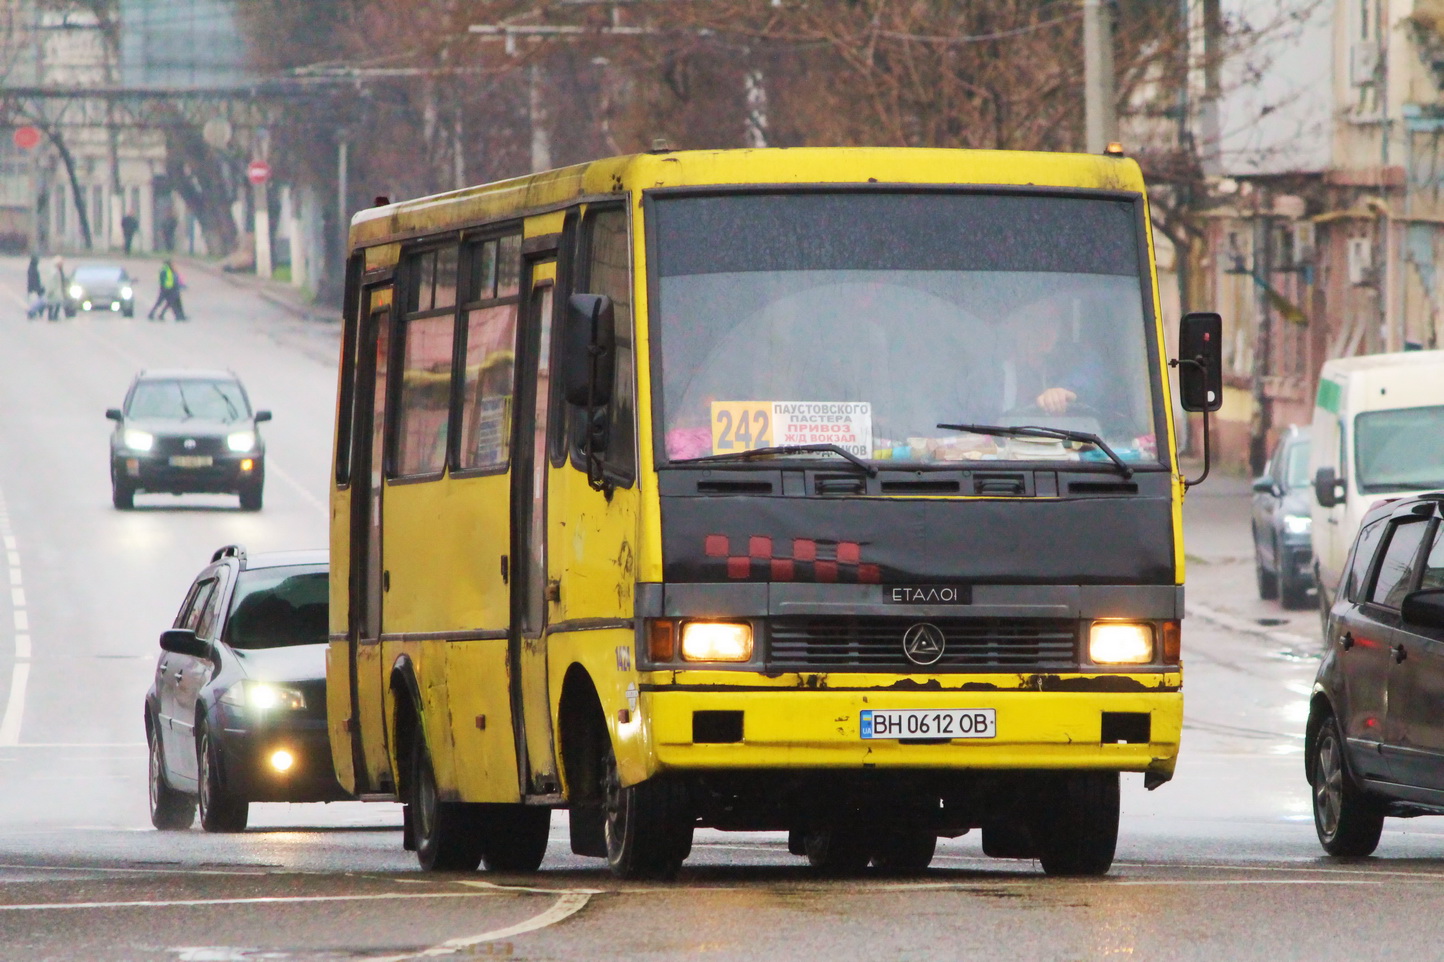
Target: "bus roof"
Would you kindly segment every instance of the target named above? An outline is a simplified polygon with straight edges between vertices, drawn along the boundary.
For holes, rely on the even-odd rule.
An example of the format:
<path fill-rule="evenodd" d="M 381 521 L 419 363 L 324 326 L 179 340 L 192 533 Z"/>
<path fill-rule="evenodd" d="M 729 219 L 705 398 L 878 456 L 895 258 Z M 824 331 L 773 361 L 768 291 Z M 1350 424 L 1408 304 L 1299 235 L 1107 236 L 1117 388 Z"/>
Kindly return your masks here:
<path fill-rule="evenodd" d="M 1070 153 L 914 148 L 851 147 L 847 148 L 772 148 L 672 151 L 621 156 L 363 210 L 352 217 L 350 247 L 364 247 L 439 230 L 521 216 L 566 206 L 582 199 L 653 188 L 719 185 L 901 184 L 1029 186 L 1143 192 L 1145 186 L 1137 163 L 1127 158 Z"/>

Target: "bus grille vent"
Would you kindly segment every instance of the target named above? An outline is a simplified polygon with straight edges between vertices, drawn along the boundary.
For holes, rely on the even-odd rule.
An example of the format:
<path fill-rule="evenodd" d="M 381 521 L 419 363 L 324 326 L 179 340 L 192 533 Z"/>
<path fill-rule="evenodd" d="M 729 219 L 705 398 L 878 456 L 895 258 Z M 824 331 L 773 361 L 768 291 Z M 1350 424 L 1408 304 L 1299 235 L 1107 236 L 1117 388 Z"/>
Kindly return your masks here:
<path fill-rule="evenodd" d="M 919 672 L 986 670 L 1030 672 L 1066 670 L 1077 667 L 1078 622 L 1068 619 L 930 619 L 943 633 L 946 643 L 942 656 L 932 665 L 920 666 L 908 660 L 903 651 L 902 638 L 914 620 L 841 616 L 778 617 L 770 622 L 769 667 L 790 670 L 869 670 Z"/>

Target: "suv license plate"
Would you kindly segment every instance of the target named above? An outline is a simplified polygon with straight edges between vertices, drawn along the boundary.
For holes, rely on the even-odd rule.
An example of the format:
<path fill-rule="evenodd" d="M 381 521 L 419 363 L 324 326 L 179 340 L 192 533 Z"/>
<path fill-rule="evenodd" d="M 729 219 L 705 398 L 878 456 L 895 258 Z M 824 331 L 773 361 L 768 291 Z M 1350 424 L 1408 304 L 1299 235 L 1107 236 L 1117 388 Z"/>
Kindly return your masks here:
<path fill-rule="evenodd" d="M 944 710 L 906 709 L 900 710 L 864 710 L 860 712 L 860 738 L 865 739 L 944 739 L 959 738 L 990 739 L 996 737 L 996 710 L 989 708 L 970 709 Z"/>
<path fill-rule="evenodd" d="M 176 455 L 169 458 L 170 465 L 174 467 L 190 468 L 209 467 L 213 465 L 213 457 L 208 455 Z"/>

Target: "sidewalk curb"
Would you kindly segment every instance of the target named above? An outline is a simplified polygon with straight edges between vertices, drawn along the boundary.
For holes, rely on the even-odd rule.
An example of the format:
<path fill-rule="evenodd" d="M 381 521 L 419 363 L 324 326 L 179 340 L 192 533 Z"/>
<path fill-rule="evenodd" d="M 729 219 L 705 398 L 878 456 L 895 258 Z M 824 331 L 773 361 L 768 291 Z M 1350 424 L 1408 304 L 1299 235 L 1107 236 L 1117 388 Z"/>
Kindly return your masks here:
<path fill-rule="evenodd" d="M 224 281 L 234 287 L 246 290 L 302 320 L 323 323 L 335 323 L 339 321 L 339 315 L 333 317 L 331 313 L 298 303 L 271 289 L 270 285 L 279 282 L 269 282 L 249 274 L 227 272 L 208 262 L 186 258 L 184 262 L 188 268 L 194 268 Z"/>
<path fill-rule="evenodd" d="M 1322 649 L 1322 639 L 1278 630 L 1258 624 L 1247 619 L 1222 612 L 1203 605 L 1190 602 L 1186 606 L 1186 616 L 1193 616 L 1230 630 L 1255 635 L 1293 647 L 1300 647 L 1308 649 Z"/>

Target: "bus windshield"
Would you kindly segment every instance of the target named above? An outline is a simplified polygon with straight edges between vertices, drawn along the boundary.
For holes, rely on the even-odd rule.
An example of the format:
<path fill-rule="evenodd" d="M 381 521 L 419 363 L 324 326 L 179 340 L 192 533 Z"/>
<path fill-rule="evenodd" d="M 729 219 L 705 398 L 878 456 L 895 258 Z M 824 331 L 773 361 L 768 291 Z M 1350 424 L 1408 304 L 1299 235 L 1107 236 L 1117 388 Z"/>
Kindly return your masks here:
<path fill-rule="evenodd" d="M 779 445 L 835 443 L 864 458 L 930 462 L 970 460 L 1108 460 L 1088 443 L 943 430 L 938 424 L 1040 425 L 1098 434 L 1128 462 L 1157 461 L 1157 386 L 1151 363 L 1136 207 L 1132 201 L 1059 195 L 869 192 L 660 197 L 653 203 L 659 296 L 663 459 L 677 461 Z"/>

